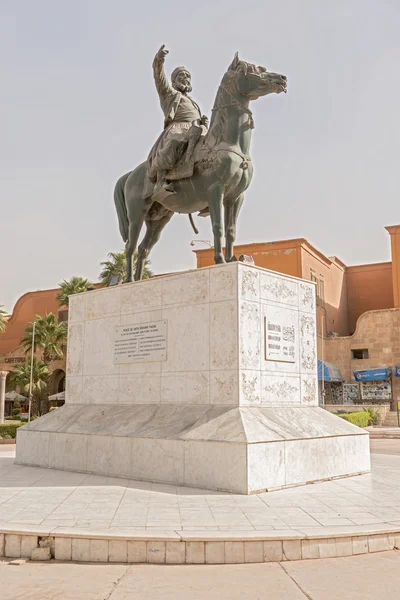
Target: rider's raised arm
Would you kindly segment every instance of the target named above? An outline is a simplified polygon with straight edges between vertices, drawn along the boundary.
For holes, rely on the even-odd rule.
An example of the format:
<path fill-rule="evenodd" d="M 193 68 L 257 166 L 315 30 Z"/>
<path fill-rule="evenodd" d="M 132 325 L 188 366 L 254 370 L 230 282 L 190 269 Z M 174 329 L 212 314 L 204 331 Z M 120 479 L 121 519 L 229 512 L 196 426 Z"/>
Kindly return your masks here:
<path fill-rule="evenodd" d="M 161 100 L 163 99 L 173 91 L 173 89 L 168 80 L 165 74 L 164 67 L 165 57 L 168 53 L 168 50 L 166 50 L 164 44 L 157 53 L 154 59 L 153 64 L 153 70 L 156 87 Z"/>

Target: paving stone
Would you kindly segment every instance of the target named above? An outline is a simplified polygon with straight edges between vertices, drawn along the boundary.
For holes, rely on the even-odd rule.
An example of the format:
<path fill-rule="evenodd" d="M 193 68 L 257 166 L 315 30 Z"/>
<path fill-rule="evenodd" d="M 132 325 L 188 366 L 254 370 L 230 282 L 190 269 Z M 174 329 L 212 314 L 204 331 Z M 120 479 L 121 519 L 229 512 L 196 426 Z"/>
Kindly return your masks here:
<path fill-rule="evenodd" d="M 4 553 L 6 557 L 17 558 L 21 557 L 21 535 L 5 534 L 5 548 Z"/>
<path fill-rule="evenodd" d="M 166 564 L 184 564 L 186 559 L 186 542 L 166 542 Z"/>
<path fill-rule="evenodd" d="M 166 542 L 154 541 L 150 541 L 152 542 L 147 542 L 147 562 L 152 563 L 160 564 L 161 563 L 165 563 L 166 555 Z"/>
<path fill-rule="evenodd" d="M 251 542 L 246 541 L 244 544 L 244 563 L 260 563 L 264 561 L 264 553 L 263 542 L 259 541 Z"/>
<path fill-rule="evenodd" d="M 91 539 L 89 545 L 89 558 L 90 562 L 108 562 L 109 544 L 108 540 Z"/>
<path fill-rule="evenodd" d="M 72 542 L 71 538 L 57 537 L 55 539 L 55 560 L 70 561 L 72 556 Z"/>
<path fill-rule="evenodd" d="M 186 544 L 186 564 L 203 564 L 205 561 L 205 546 L 204 542 L 199 541 L 195 541 L 191 542 L 189 540 Z"/>
<path fill-rule="evenodd" d="M 127 563 L 127 541 L 123 540 L 122 541 L 114 540 L 109 540 L 109 561 L 112 562 Z"/>
<path fill-rule="evenodd" d="M 222 541 L 218 542 L 205 542 L 205 562 L 208 564 L 225 564 L 225 542 Z"/>
<path fill-rule="evenodd" d="M 23 558 L 31 558 L 32 551 L 38 547 L 38 537 L 36 536 L 21 536 L 21 551 L 20 556 Z"/>
<path fill-rule="evenodd" d="M 236 541 L 232 542 L 225 542 L 225 560 L 226 564 L 240 564 L 245 562 L 244 549 L 244 542 Z"/>

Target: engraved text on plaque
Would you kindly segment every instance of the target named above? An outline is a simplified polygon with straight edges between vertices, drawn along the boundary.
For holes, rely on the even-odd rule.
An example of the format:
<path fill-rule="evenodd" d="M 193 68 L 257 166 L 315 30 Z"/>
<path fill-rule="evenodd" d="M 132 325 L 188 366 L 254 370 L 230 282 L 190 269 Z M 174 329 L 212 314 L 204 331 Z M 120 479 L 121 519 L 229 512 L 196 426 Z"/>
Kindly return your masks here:
<path fill-rule="evenodd" d="M 121 364 L 126 363 L 164 361 L 167 359 L 167 321 L 161 321 L 118 326 L 116 328 L 114 348 L 114 364 Z"/>

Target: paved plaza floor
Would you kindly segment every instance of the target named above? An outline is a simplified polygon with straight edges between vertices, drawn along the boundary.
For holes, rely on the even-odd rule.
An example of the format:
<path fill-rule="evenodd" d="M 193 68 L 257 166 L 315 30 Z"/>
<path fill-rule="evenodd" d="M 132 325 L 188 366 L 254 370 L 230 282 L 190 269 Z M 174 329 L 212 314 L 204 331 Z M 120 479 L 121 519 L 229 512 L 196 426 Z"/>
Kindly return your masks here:
<path fill-rule="evenodd" d="M 182 566 L 86 564 L 66 563 L 28 563 L 17 567 L 0 562 L 0 600 L 206 600 L 260 600 L 265 598 L 272 600 L 385 600 L 398 597 L 400 561 L 400 552 L 393 551 L 353 557 L 250 565 L 186 565 Z"/>
<path fill-rule="evenodd" d="M 400 526 L 400 440 L 376 440 L 371 443 L 381 452 L 388 448 L 397 454 L 372 453 L 372 473 L 354 477 L 250 496 L 239 495 L 83 474 L 14 465 L 14 446 L 0 446 L 0 526 L 10 526 L 27 531 L 39 526 L 55 531 L 64 528 L 79 530 L 122 532 L 126 535 L 140 531 L 212 532 L 223 531 L 248 532 L 275 532 L 296 531 L 302 534 L 324 533 L 328 536 L 341 531 L 361 532 L 365 529 Z"/>

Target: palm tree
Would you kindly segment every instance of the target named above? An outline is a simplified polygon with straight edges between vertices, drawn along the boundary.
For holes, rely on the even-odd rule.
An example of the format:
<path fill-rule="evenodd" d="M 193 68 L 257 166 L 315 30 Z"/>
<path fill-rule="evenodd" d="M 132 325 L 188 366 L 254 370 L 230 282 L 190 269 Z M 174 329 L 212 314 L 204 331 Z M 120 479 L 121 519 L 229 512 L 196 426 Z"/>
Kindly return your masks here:
<path fill-rule="evenodd" d="M 73 276 L 70 281 L 64 280 L 59 285 L 61 291 L 55 296 L 61 306 L 68 306 L 69 296 L 74 294 L 81 293 L 86 291 L 94 285 L 89 281 L 89 280 L 79 276 Z"/>
<path fill-rule="evenodd" d="M 0 305 L 0 333 L 4 331 L 5 330 L 7 321 L 5 317 L 6 317 L 7 313 L 3 309 L 3 305 Z"/>
<path fill-rule="evenodd" d="M 35 322 L 34 353 L 38 347 L 42 350 L 43 363 L 49 364 L 54 357 L 59 358 L 63 358 L 63 351 L 67 342 L 67 326 L 65 322 L 59 323 L 56 317 L 52 312 L 43 317 L 36 315 Z M 33 322 L 25 329 L 24 336 L 21 341 L 21 345 L 24 349 L 26 353 L 31 352 L 32 348 L 33 328 Z"/>
<path fill-rule="evenodd" d="M 111 252 L 107 255 L 109 260 L 101 262 L 100 264 L 103 268 L 99 276 L 99 279 L 103 285 L 107 285 L 109 282 L 112 275 L 121 275 L 122 279 L 126 280 L 126 250 L 119 252 Z M 150 261 L 146 259 L 143 274 L 143 279 L 150 278 L 153 274 L 151 270 L 149 269 Z M 135 270 L 138 254 L 136 250 L 133 257 L 133 267 Z"/>
<path fill-rule="evenodd" d="M 33 415 L 38 413 L 38 405 L 37 401 L 42 397 L 47 388 L 50 375 L 50 371 L 47 363 L 37 360 L 34 356 L 32 366 L 32 395 L 34 399 L 32 410 Z M 30 388 L 31 372 L 31 364 L 28 360 L 25 364 L 16 365 L 9 375 L 11 384 L 22 389 L 26 392 L 28 392 Z"/>

